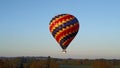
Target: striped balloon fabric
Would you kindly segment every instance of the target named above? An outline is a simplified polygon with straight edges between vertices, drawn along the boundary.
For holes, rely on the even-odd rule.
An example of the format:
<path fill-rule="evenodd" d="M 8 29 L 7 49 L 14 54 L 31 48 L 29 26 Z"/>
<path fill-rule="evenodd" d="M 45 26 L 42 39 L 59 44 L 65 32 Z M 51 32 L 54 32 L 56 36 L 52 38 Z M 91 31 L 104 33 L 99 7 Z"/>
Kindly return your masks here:
<path fill-rule="evenodd" d="M 79 28 L 79 23 L 77 19 L 72 15 L 68 14 L 62 14 L 58 15 L 52 18 L 52 20 L 51 20 L 49 25 L 49 29 L 51 33 L 58 43 L 59 43 L 63 50 L 65 50 L 70 43 L 74 38 L 78 32 Z"/>

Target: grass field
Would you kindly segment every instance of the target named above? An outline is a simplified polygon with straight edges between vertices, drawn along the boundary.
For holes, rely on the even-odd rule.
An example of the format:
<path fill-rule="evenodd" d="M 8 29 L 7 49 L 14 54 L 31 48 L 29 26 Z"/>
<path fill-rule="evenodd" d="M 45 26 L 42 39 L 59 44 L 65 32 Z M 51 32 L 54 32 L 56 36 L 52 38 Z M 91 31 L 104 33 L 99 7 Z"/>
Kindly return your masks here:
<path fill-rule="evenodd" d="M 60 68 L 92 68 L 92 66 L 90 65 L 60 65 Z M 120 65 L 116 65 L 118 66 L 114 66 L 114 68 L 120 68 Z"/>
<path fill-rule="evenodd" d="M 120 65 L 118 65 L 113 68 L 120 68 Z"/>
<path fill-rule="evenodd" d="M 60 68 L 92 68 L 91 65 L 60 65 Z"/>

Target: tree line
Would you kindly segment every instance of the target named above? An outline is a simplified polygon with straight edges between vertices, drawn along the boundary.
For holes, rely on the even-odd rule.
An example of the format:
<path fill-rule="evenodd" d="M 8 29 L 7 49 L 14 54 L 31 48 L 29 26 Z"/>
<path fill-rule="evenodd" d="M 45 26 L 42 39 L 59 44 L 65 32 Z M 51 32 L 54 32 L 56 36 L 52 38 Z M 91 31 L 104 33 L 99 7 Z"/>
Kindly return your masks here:
<path fill-rule="evenodd" d="M 21 57 L 15 58 L 11 58 L 7 59 L 9 58 L 1 59 L 0 60 L 0 68 L 60 68 L 60 65 L 90 65 L 91 68 L 114 68 L 114 66 L 119 65 L 120 65 L 120 60 L 116 60 L 114 59 L 110 60 L 102 59 L 96 59 L 92 60 L 88 59 L 65 59 L 51 58 L 50 56 L 46 58 L 31 58 Z"/>

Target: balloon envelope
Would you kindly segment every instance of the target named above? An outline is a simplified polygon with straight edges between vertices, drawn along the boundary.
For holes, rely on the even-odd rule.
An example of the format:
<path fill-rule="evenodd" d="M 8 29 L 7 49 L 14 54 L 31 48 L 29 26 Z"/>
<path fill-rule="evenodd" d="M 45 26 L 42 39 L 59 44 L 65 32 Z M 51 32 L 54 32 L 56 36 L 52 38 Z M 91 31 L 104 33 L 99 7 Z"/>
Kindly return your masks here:
<path fill-rule="evenodd" d="M 49 29 L 50 31 L 53 36 L 60 45 L 63 50 L 63 52 L 66 52 L 65 48 L 66 49 L 69 45 L 70 43 L 74 38 L 78 32 L 79 28 L 79 23 L 76 17 L 70 14 L 60 14 L 52 18 L 51 22 L 50 20 Z"/>

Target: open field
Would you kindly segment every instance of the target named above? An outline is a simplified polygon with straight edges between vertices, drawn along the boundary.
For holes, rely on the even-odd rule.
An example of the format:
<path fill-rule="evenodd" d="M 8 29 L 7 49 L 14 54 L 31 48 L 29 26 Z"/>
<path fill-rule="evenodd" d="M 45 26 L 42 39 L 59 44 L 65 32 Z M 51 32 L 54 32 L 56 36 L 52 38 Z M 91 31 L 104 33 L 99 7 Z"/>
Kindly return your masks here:
<path fill-rule="evenodd" d="M 116 66 L 113 67 L 115 68 L 120 68 L 120 65 L 116 65 Z"/>
<path fill-rule="evenodd" d="M 60 65 L 60 68 L 92 68 L 92 66 L 90 65 Z M 112 68 L 120 68 L 120 65 L 117 65 Z"/>
<path fill-rule="evenodd" d="M 91 65 L 60 65 L 60 68 L 92 68 Z"/>

